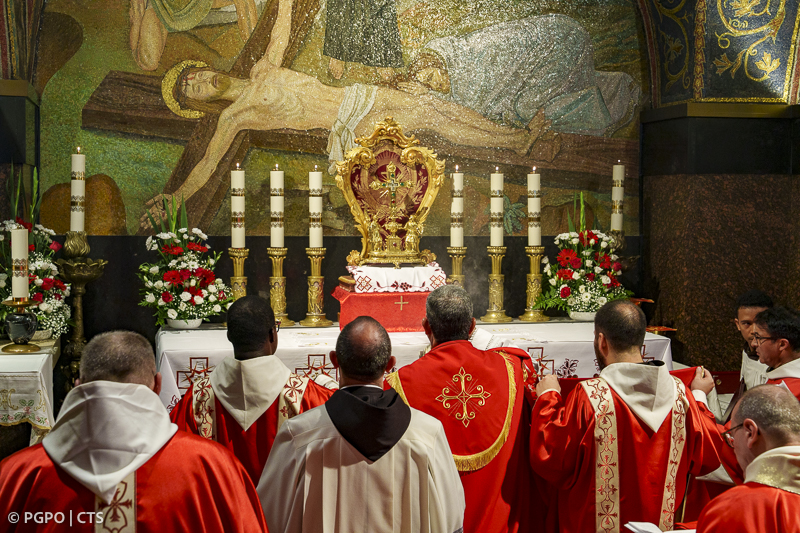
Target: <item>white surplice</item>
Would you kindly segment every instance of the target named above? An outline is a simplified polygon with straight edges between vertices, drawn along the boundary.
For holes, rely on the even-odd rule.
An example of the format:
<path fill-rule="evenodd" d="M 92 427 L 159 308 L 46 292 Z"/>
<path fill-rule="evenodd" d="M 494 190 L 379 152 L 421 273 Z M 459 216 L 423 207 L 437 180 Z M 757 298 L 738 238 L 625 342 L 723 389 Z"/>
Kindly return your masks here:
<path fill-rule="evenodd" d="M 257 488 L 270 533 L 453 533 L 462 531 L 465 504 L 462 485 L 441 423 L 432 417 L 412 408 L 410 424 L 403 436 L 385 455 L 373 463 L 359 453 L 335 428 L 325 407 L 320 406 L 289 420 L 281 427 Z"/>

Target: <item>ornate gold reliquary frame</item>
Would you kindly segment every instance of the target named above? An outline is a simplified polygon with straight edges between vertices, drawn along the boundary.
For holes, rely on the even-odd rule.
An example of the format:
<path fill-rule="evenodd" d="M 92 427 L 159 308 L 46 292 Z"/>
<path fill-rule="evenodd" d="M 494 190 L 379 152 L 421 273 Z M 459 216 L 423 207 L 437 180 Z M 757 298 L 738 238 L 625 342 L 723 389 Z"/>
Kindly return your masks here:
<path fill-rule="evenodd" d="M 341 189 L 354 217 L 356 227 L 362 235 L 362 251 L 353 250 L 348 257 L 348 264 L 356 266 L 367 264 L 393 264 L 397 269 L 402 264 L 429 264 L 436 256 L 428 250 L 419 251 L 419 243 L 429 211 L 444 181 L 444 160 L 438 160 L 432 149 L 421 147 L 414 136 L 406 137 L 400 125 L 388 116 L 384 121 L 378 123 L 370 137 L 355 139 L 359 146 L 347 152 L 345 160 L 337 163 L 336 185 Z"/>

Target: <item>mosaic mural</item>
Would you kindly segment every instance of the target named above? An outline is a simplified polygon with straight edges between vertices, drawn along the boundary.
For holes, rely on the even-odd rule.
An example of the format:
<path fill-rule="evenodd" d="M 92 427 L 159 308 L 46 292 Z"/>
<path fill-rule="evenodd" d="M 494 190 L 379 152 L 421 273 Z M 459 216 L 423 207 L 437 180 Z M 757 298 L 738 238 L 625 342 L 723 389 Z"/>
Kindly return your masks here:
<path fill-rule="evenodd" d="M 638 236 L 638 112 L 650 92 L 644 36 L 635 4 L 622 0 L 527 1 L 385 0 L 91 0 L 48 0 L 42 18 L 36 85 L 41 88 L 41 173 L 46 191 L 42 213 L 51 213 L 50 225 L 65 230 L 59 206 L 68 186 L 70 154 L 78 144 L 87 156 L 87 174 L 96 176 L 97 188 L 89 192 L 88 230 L 97 233 L 147 233 L 145 212 L 166 197 L 185 198 L 191 222 L 221 236 L 229 232 L 229 171 L 237 162 L 247 171 L 247 234 L 269 234 L 269 172 L 277 163 L 286 174 L 286 235 L 307 235 L 309 170 L 328 169 L 382 118 L 391 116 L 447 161 L 448 176 L 457 164 L 465 173 L 466 234 L 488 235 L 489 175 L 496 167 L 505 173 L 506 230 L 521 235 L 525 230 L 526 174 L 536 165 L 545 189 L 542 230 L 550 236 L 564 230 L 575 191 L 587 191 L 590 216 L 604 230 L 610 225 L 612 165 L 620 161 L 627 166 L 626 234 Z M 325 235 L 354 235 L 352 216 L 331 175 L 325 174 Z M 446 192 L 435 201 L 426 225 L 426 235 L 448 235 L 450 202 Z M 99 219 L 113 219 L 117 223 L 92 226 L 92 205 Z M 740 75 L 758 68 L 752 60 Z"/>

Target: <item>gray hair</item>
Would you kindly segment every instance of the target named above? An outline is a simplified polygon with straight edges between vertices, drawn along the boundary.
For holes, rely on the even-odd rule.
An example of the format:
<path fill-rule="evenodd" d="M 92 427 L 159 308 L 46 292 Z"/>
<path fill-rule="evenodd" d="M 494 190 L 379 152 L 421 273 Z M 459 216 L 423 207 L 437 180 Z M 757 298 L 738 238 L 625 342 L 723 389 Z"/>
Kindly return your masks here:
<path fill-rule="evenodd" d="M 436 289 L 429 294 L 426 303 L 426 316 L 431 329 L 436 340 L 441 343 L 456 340 L 468 340 L 473 316 L 473 308 L 471 300 L 467 292 L 461 287 L 457 285 L 446 285 Z"/>
<path fill-rule="evenodd" d="M 138 333 L 127 331 L 112 331 L 97 335 L 84 347 L 80 367 L 80 378 L 82 383 L 86 383 L 100 380 L 127 383 L 134 383 L 151 386 L 156 372 L 155 356 L 152 347 L 147 339 Z"/>
<path fill-rule="evenodd" d="M 735 425 L 741 424 L 745 419 L 752 419 L 762 432 L 775 442 L 779 446 L 792 442 L 796 442 L 800 437 L 800 402 L 791 392 L 780 386 L 767 384 L 755 387 L 745 392 L 738 403 L 733 417 Z"/>

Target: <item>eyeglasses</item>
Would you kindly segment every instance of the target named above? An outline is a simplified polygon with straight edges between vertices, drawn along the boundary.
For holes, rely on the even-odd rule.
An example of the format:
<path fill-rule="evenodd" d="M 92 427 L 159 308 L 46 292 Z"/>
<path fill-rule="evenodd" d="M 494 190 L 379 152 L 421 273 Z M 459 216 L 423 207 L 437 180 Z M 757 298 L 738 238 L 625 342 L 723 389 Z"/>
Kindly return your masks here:
<path fill-rule="evenodd" d="M 722 435 L 726 443 L 729 447 L 734 448 L 734 439 L 732 435 L 734 431 L 743 427 L 743 424 L 741 424 L 726 431 Z"/>
<path fill-rule="evenodd" d="M 280 328 L 280 321 L 278 320 L 276 320 L 274 324 L 274 328 L 276 333 L 279 332 Z"/>
<path fill-rule="evenodd" d="M 763 337 L 756 335 L 754 335 L 753 339 L 756 345 L 759 346 L 765 341 L 768 340 L 777 340 L 777 338 L 769 337 Z"/>

